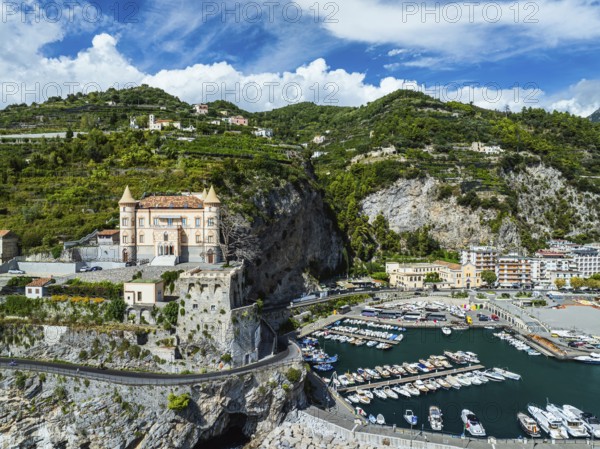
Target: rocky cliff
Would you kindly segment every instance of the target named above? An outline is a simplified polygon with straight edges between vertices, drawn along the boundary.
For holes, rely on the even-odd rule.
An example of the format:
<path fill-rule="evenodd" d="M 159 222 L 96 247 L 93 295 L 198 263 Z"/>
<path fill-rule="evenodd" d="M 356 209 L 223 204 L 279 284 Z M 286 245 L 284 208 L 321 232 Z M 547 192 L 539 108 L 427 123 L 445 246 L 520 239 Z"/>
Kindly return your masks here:
<path fill-rule="evenodd" d="M 247 436 L 265 434 L 274 429 L 283 419 L 287 411 L 304 401 L 302 382 L 292 384 L 286 377 L 282 372 L 275 370 L 256 372 L 251 375 L 237 376 L 225 380 L 180 387 L 127 387 L 101 382 L 50 375 L 38 375 L 24 372 L 0 371 L 0 448 L 71 449 L 79 448 L 102 449 L 119 449 L 134 448 L 141 449 L 193 449 L 199 442 L 225 433 L 231 427 L 240 427 Z M 189 405 L 181 412 L 167 408 L 169 393 L 190 395 Z"/>
<path fill-rule="evenodd" d="M 246 280 L 251 289 L 251 296 L 263 298 L 268 305 L 282 301 L 286 302 L 306 291 L 307 273 L 318 278 L 332 274 L 341 266 L 343 258 L 343 238 L 336 225 L 335 219 L 324 202 L 322 194 L 307 182 L 287 183 L 284 187 L 254 200 L 260 214 L 251 227 L 258 238 L 259 254 L 255 260 L 251 261 L 247 270 Z"/>

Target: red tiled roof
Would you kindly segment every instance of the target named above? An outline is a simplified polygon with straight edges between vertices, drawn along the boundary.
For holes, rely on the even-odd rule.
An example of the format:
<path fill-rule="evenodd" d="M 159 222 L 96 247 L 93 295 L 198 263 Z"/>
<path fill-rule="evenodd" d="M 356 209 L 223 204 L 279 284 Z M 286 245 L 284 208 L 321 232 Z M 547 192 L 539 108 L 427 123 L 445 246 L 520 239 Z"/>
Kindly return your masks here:
<path fill-rule="evenodd" d="M 28 284 L 27 283 L 27 287 L 44 287 L 52 281 L 52 279 L 50 278 L 40 278 L 38 279 L 37 279 Z"/>
<path fill-rule="evenodd" d="M 99 236 L 113 236 L 118 234 L 121 232 L 118 230 L 103 230 L 98 233 Z"/>
<path fill-rule="evenodd" d="M 202 209 L 204 204 L 202 200 L 194 196 L 151 196 L 144 199 L 139 202 L 139 208 L 150 209 L 148 208 L 173 209 Z"/>
<path fill-rule="evenodd" d="M 8 235 L 9 234 L 11 234 L 11 231 L 9 230 L 0 230 L 0 237 L 4 237 Z"/>

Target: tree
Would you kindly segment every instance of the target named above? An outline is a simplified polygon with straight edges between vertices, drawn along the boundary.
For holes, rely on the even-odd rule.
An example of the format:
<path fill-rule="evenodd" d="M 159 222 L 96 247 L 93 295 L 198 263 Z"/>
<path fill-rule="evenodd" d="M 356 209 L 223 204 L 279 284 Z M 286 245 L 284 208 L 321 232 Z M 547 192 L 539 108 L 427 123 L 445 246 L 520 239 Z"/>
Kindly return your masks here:
<path fill-rule="evenodd" d="M 570 285 L 576 290 L 578 290 L 586 284 L 586 282 L 583 278 L 577 277 L 573 277 L 570 281 Z"/>
<path fill-rule="evenodd" d="M 186 409 L 189 405 L 190 399 L 191 399 L 189 394 L 185 393 L 181 395 L 175 395 L 174 393 L 170 393 L 168 397 L 168 409 L 175 411 L 182 411 Z"/>
<path fill-rule="evenodd" d="M 566 280 L 564 279 L 556 279 L 555 281 L 555 285 L 559 290 L 565 287 L 566 285 Z"/>
<path fill-rule="evenodd" d="M 221 236 L 220 245 L 223 256 L 226 263 L 232 260 L 242 261 L 243 260 L 251 260 L 255 259 L 258 253 L 258 239 L 252 232 L 251 228 L 241 215 L 231 212 L 227 206 L 221 206 L 221 213 L 220 228 Z"/>
<path fill-rule="evenodd" d="M 174 301 L 169 303 L 163 308 L 163 314 L 166 320 L 173 326 L 177 325 L 178 314 L 179 310 L 178 311 L 179 307 L 178 302 Z"/>
<path fill-rule="evenodd" d="M 127 306 L 122 298 L 112 299 L 109 304 L 106 311 L 106 316 L 108 320 L 114 321 L 123 322 L 124 316 Z"/>
<path fill-rule="evenodd" d="M 435 272 L 431 272 L 426 274 L 424 282 L 427 283 L 434 283 L 441 282 L 441 277 L 440 279 L 439 273 Z"/>
<path fill-rule="evenodd" d="M 493 285 L 497 280 L 497 277 L 494 271 L 489 270 L 485 270 L 481 272 L 481 277 L 485 284 L 489 286 Z"/>

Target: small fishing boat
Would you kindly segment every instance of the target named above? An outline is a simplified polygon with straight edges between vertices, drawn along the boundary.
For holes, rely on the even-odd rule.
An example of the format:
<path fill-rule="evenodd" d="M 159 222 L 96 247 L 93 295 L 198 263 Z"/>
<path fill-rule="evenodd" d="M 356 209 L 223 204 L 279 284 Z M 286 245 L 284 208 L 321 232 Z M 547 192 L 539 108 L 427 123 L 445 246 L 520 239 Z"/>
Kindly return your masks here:
<path fill-rule="evenodd" d="M 409 425 L 413 426 L 417 425 L 418 419 L 411 409 L 406 409 L 403 416 L 406 421 Z"/>
<path fill-rule="evenodd" d="M 442 327 L 442 333 L 447 336 L 451 335 L 452 331 L 451 328 L 447 327 Z"/>
<path fill-rule="evenodd" d="M 356 414 L 358 415 L 366 418 L 367 417 L 367 413 L 360 407 L 355 407 Z"/>
<path fill-rule="evenodd" d="M 377 421 L 375 416 L 371 414 L 369 414 L 368 419 L 368 421 L 372 424 L 376 424 Z"/>
<path fill-rule="evenodd" d="M 376 419 L 376 423 L 379 425 L 385 425 L 385 419 L 383 415 L 382 414 L 378 414 Z"/>
<path fill-rule="evenodd" d="M 442 414 L 440 408 L 436 406 L 430 406 L 429 411 L 429 415 L 428 420 L 431 428 L 435 431 L 442 431 L 443 427 Z"/>
<path fill-rule="evenodd" d="M 460 389 L 462 385 L 461 384 L 454 376 L 450 375 L 448 376 L 447 376 L 445 380 L 450 384 L 452 388 L 456 389 Z"/>
<path fill-rule="evenodd" d="M 459 374 L 455 376 L 455 377 L 459 383 L 463 386 L 469 386 L 471 385 L 471 381 L 462 374 Z"/>
<path fill-rule="evenodd" d="M 419 391 L 423 393 L 427 393 L 429 390 L 422 380 L 416 380 L 414 383 L 414 385 Z"/>
<path fill-rule="evenodd" d="M 398 394 L 403 396 L 410 399 L 411 395 L 405 388 L 397 386 L 392 387 L 393 392 L 394 391 Z"/>
<path fill-rule="evenodd" d="M 517 415 L 518 422 L 525 433 L 529 436 L 535 438 L 540 437 L 541 435 L 540 429 L 537 422 L 527 414 L 520 412 Z"/>
<path fill-rule="evenodd" d="M 403 388 L 412 396 L 419 396 L 420 394 L 420 390 L 413 385 L 409 383 L 403 386 Z"/>
<path fill-rule="evenodd" d="M 325 363 L 321 364 L 318 364 L 313 366 L 314 369 L 318 371 L 323 372 L 331 371 L 334 369 L 333 365 Z"/>
<path fill-rule="evenodd" d="M 436 381 L 442 388 L 447 390 L 451 388 L 452 388 L 452 386 L 448 381 L 443 378 L 440 378 L 436 379 Z"/>
<path fill-rule="evenodd" d="M 383 390 L 378 389 L 374 389 L 373 392 L 374 395 L 381 399 L 387 399 L 388 396 L 383 392 Z"/>
<path fill-rule="evenodd" d="M 425 382 L 424 380 L 424 385 L 431 391 L 436 391 L 439 387 L 439 385 L 433 381 L 431 380 L 426 380 Z"/>
<path fill-rule="evenodd" d="M 359 396 L 354 394 L 352 395 L 347 396 L 347 399 L 349 399 L 351 403 L 355 403 L 355 404 L 360 402 Z"/>
<path fill-rule="evenodd" d="M 479 420 L 473 412 L 467 409 L 463 409 L 461 413 L 461 418 L 465 426 L 465 430 L 475 437 L 485 437 L 486 435 L 485 429 Z"/>

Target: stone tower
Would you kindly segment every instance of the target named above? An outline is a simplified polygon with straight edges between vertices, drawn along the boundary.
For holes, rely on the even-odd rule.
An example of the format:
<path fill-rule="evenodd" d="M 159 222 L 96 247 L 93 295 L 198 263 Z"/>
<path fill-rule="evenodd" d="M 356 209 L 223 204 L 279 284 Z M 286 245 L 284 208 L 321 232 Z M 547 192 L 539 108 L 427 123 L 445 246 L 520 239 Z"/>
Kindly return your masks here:
<path fill-rule="evenodd" d="M 126 262 L 131 261 L 135 261 L 137 257 L 136 250 L 136 229 L 135 214 L 137 202 L 133 197 L 128 186 L 127 186 L 119 203 L 120 215 L 120 246 L 122 261 Z"/>
<path fill-rule="evenodd" d="M 206 263 L 217 263 L 221 261 L 221 253 L 219 244 L 220 240 L 220 209 L 221 203 L 215 191 L 212 185 L 204 198 L 205 216 L 207 233 L 206 250 Z"/>

